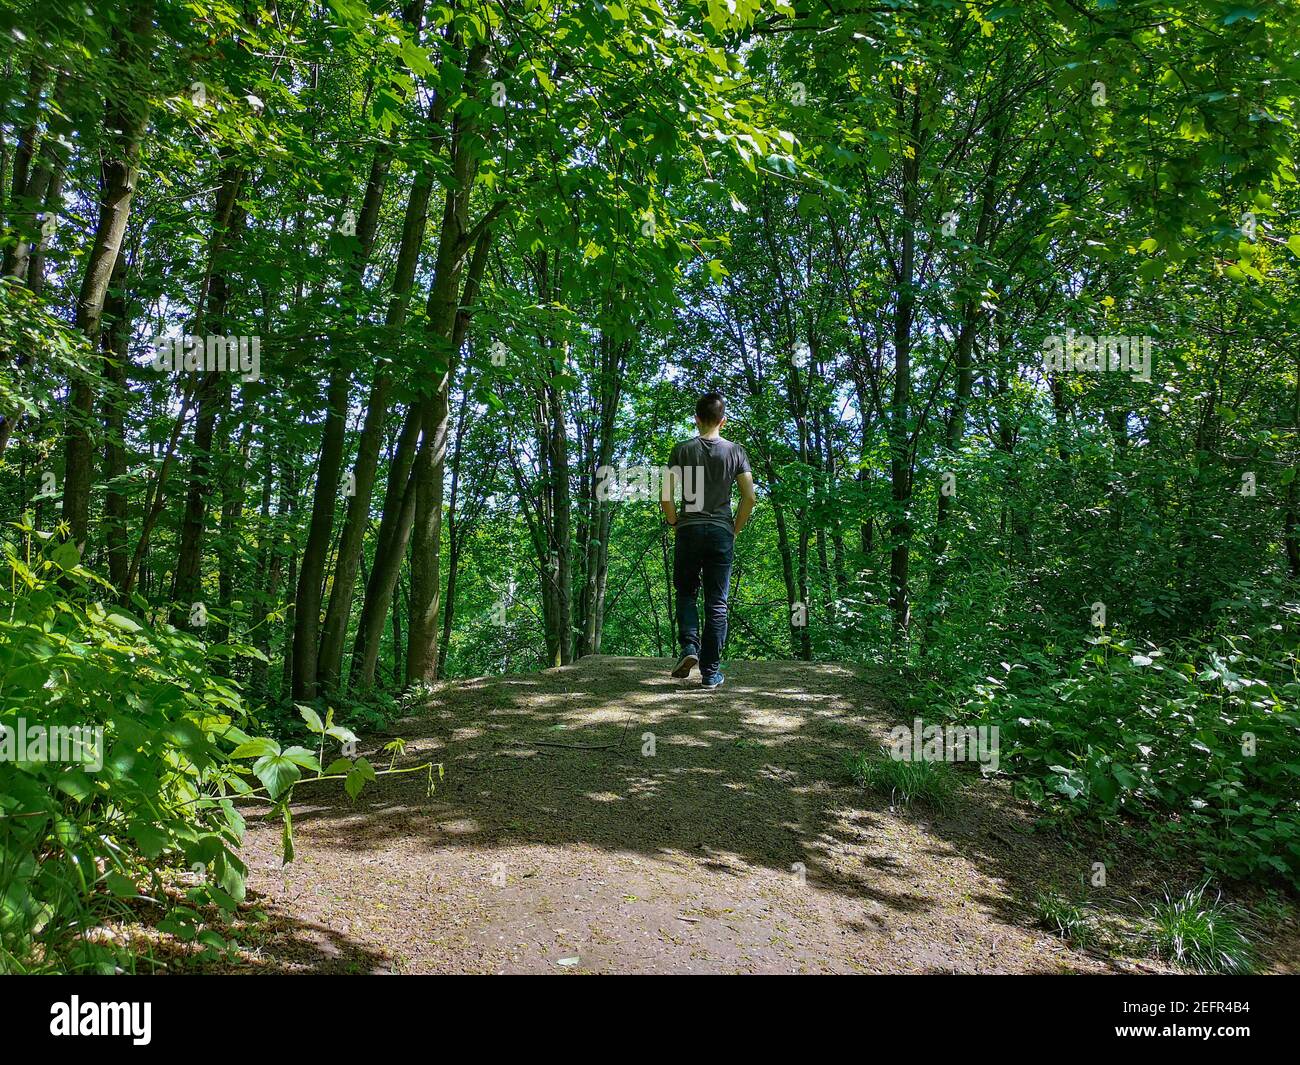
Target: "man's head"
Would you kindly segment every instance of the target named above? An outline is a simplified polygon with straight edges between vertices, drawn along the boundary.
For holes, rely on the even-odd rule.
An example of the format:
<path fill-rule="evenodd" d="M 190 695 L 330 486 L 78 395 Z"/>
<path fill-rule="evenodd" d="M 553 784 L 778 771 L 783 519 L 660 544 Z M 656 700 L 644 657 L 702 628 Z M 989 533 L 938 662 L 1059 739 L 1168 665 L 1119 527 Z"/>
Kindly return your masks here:
<path fill-rule="evenodd" d="M 714 391 L 701 396 L 696 405 L 695 418 L 698 428 L 702 431 L 710 431 L 721 427 L 726 421 L 724 402 L 723 397 Z"/>

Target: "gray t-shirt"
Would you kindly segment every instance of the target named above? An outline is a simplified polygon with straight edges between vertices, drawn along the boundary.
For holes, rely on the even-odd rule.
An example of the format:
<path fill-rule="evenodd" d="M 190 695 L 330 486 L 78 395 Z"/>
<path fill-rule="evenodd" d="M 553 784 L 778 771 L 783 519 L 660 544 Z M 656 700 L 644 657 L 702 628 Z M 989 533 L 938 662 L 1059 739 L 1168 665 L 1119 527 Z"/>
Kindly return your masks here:
<path fill-rule="evenodd" d="M 678 526 L 709 523 L 722 525 L 729 529 L 734 528 L 731 504 L 731 488 L 738 476 L 752 471 L 748 456 L 741 445 L 720 437 L 708 438 L 698 436 L 673 446 L 668 465 L 676 477 L 679 491 L 678 506 Z"/>

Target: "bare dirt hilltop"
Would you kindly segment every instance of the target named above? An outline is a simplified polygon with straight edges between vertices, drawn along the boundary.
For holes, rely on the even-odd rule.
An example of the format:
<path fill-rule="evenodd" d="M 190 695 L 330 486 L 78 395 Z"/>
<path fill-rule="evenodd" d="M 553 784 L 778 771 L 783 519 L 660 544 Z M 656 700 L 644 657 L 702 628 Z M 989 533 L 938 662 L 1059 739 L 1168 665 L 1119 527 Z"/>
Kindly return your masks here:
<path fill-rule="evenodd" d="M 941 816 L 920 807 L 901 808 L 852 784 L 844 769 L 845 756 L 880 743 L 892 721 L 851 668 L 828 663 L 736 662 L 716 693 L 670 677 L 668 660 L 597 657 L 544 673 L 448 682 L 420 713 L 393 728 L 409 742 L 400 765 L 434 758 L 447 774 L 431 798 L 417 775 L 380 780 L 351 804 L 335 782 L 300 786 L 295 805 L 297 861 L 281 868 L 279 826 L 251 819 L 245 854 L 260 903 L 271 916 L 251 964 L 274 971 L 369 972 L 1023 972 L 1158 971 L 1158 963 L 1077 952 L 1033 924 L 1031 901 L 1039 888 L 1078 886 L 1092 859 L 1055 836 L 1033 831 L 1032 815 L 1001 784 L 966 776 L 954 810 Z M 1106 892 L 1118 900 L 1151 885 L 1113 869 Z"/>

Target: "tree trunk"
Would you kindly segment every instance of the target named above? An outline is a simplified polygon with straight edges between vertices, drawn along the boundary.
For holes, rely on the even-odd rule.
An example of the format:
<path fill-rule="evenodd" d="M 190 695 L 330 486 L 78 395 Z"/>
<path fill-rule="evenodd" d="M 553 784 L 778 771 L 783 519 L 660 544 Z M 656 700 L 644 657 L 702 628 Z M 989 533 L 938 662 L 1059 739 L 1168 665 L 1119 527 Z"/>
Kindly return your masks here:
<path fill-rule="evenodd" d="M 202 562 L 208 498 L 211 494 L 214 465 L 211 452 L 218 417 L 230 403 L 230 373 L 214 369 L 203 374 L 195 396 L 196 412 L 188 480 L 175 574 L 171 624 L 179 629 L 203 624 L 206 605 L 196 618 L 194 604 L 202 602 Z M 227 248 L 243 226 L 244 210 L 236 201 L 244 174 L 238 167 L 226 166 L 215 202 L 213 227 L 206 274 L 201 285 L 192 332 L 204 344 L 208 328 L 215 326 L 219 336 L 224 332 L 229 286 L 221 261 Z"/>
<path fill-rule="evenodd" d="M 902 227 L 897 300 L 894 319 L 895 378 L 889 419 L 891 490 L 893 512 L 891 516 L 890 605 L 893 614 L 895 640 L 900 642 L 906 639 L 910 622 L 910 587 L 909 582 L 911 526 L 910 512 L 912 487 L 911 435 L 908 425 L 911 395 L 910 341 L 915 302 L 915 230 L 921 130 L 919 98 L 913 100 L 911 120 L 911 143 L 914 149 L 912 157 L 904 159 L 901 190 Z M 900 115 L 903 107 L 903 94 L 900 88 L 896 93 Z"/>
<path fill-rule="evenodd" d="M 1284 543 L 1290 574 L 1294 578 L 1300 578 L 1300 460 L 1292 468 L 1292 478 L 1287 487 L 1285 498 L 1284 531 Z M 1300 437 L 1300 356 L 1297 355 L 1292 417 L 1292 425 L 1297 437 Z"/>
<path fill-rule="evenodd" d="M 317 471 L 307 540 L 304 546 L 295 599 L 293 694 L 294 699 L 314 699 L 317 693 L 318 634 L 320 626 L 324 579 L 333 526 L 345 438 L 348 389 L 348 373 L 337 365 L 329 379 L 326 398 L 326 419 L 316 466 Z"/>
<path fill-rule="evenodd" d="M 125 417 L 131 396 L 127 384 L 128 349 L 132 328 L 124 286 L 126 271 L 124 253 L 120 253 L 112 275 L 104 312 L 110 323 L 105 345 L 106 351 L 105 374 L 109 389 L 102 405 L 102 415 L 105 426 L 104 477 L 107 486 L 103 527 L 110 581 L 120 594 L 125 587 L 129 556 L 127 537 L 128 504 L 124 483 L 127 471 L 127 456 L 125 440 Z"/>
<path fill-rule="evenodd" d="M 336 351 L 326 393 L 326 410 L 309 529 L 297 586 L 293 697 L 312 700 L 318 693 L 321 650 L 333 653 L 336 639 L 340 656 L 348 610 L 343 608 L 334 623 L 339 630 L 326 641 L 321 639 L 321 611 L 328 554 L 332 538 L 346 439 L 350 375 L 342 352 Z M 375 147 L 356 232 L 356 240 L 343 284 L 345 291 L 354 297 L 360 287 L 365 266 L 372 251 L 389 170 L 391 150 L 382 144 Z M 340 559 L 350 560 L 350 572 L 346 574 L 349 589 L 355 578 L 356 557 L 364 529 L 359 521 L 341 546 Z M 332 657 L 327 663 L 324 687 L 331 692 L 336 686 L 338 666 Z M 373 446 L 376 455 L 382 427 L 382 413 L 370 439 L 362 438 L 363 455 Z M 419 240 L 408 253 L 409 261 L 398 264 L 413 275 Z M 350 511 L 361 495 L 360 468 L 355 492 L 349 504 Z M 369 482 L 373 483 L 374 458 L 370 459 Z M 364 503 L 368 512 L 368 485 Z"/>
<path fill-rule="evenodd" d="M 447 512 L 448 548 L 447 585 L 438 650 L 439 677 L 446 677 L 446 663 L 454 621 L 459 565 L 464 536 L 467 530 L 463 528 L 460 518 L 460 504 L 465 433 L 470 405 L 468 380 L 462 388 L 462 394 L 456 429 L 456 439 L 451 468 L 451 488 Z"/>
<path fill-rule="evenodd" d="M 389 470 L 389 474 L 380 528 L 376 538 L 374 561 L 367 583 L 352 653 L 353 659 L 347 688 L 355 695 L 362 694 L 373 686 L 380 641 L 414 519 L 415 497 L 411 474 L 417 453 L 420 430 L 419 409 L 417 405 L 408 411 Z"/>
<path fill-rule="evenodd" d="M 237 419 L 242 426 L 237 447 L 230 448 L 230 428 L 235 419 L 232 412 L 224 419 L 219 450 L 222 462 L 220 473 L 221 507 L 217 548 L 219 613 L 213 636 L 213 642 L 228 643 L 231 637 L 230 611 L 234 602 L 235 577 L 239 554 L 239 525 L 244 509 L 245 485 L 252 427 L 258 419 L 255 404 L 253 410 Z M 215 668 L 221 675 L 230 675 L 224 668 L 229 660 L 219 659 Z"/>
<path fill-rule="evenodd" d="M 378 371 L 371 389 L 354 467 L 355 491 L 349 501 L 340 540 L 331 591 L 321 636 L 317 675 L 322 691 L 333 692 L 339 685 L 344 644 L 366 532 L 370 525 L 370 510 L 392 379 L 385 370 Z M 384 331 L 396 344 L 406 320 L 410 293 L 425 232 L 433 177 L 425 171 L 416 178 L 409 195 Z"/>
<path fill-rule="evenodd" d="M 600 654 L 608 567 L 608 543 L 613 514 L 608 501 L 597 498 L 595 471 L 610 465 L 613 459 L 616 417 L 622 393 L 622 380 L 630 344 L 625 341 L 617 341 L 606 332 L 602 332 L 600 343 L 601 363 L 597 379 L 598 420 L 595 430 L 594 453 L 584 465 L 583 489 L 586 495 L 584 510 L 585 519 L 579 541 L 579 549 L 583 557 L 583 587 L 580 611 L 582 641 L 578 654 L 582 656 Z"/>
<path fill-rule="evenodd" d="M 148 100 L 146 93 L 135 97 L 126 94 L 109 100 L 104 127 L 109 134 L 101 167 L 101 188 L 95 234 L 89 250 L 75 313 L 76 326 L 90 339 L 93 349 L 98 339 L 103 305 L 125 233 L 136 182 L 141 145 L 147 124 Z M 69 527 L 71 539 L 83 553 L 88 535 L 93 449 L 89 426 L 94 406 L 94 388 L 89 375 L 78 375 L 71 382 L 65 445 L 64 500 L 63 516 Z M 115 33 L 117 52 L 123 67 L 145 78 L 149 63 L 148 46 L 153 10 L 152 0 L 137 0 L 127 33 Z"/>
<path fill-rule="evenodd" d="M 264 454 L 265 468 L 262 485 L 259 515 L 259 542 L 255 577 L 251 626 L 251 643 L 269 658 L 270 642 L 268 618 L 277 590 L 279 563 L 275 532 L 271 519 L 271 508 L 274 483 L 274 464 L 269 453 Z M 249 692 L 254 702 L 263 701 L 267 698 L 268 663 L 254 657 L 250 667 Z"/>
<path fill-rule="evenodd" d="M 485 263 L 489 234 L 475 232 L 467 222 L 470 193 L 478 165 L 474 146 L 474 123 L 459 114 L 453 120 L 451 134 L 452 183 L 448 189 L 440 229 L 435 274 L 426 309 L 429 331 L 436 351 L 445 361 L 432 394 L 421 403 L 423 440 L 415 467 L 416 507 L 411 556 L 411 603 L 408 617 L 406 682 L 410 684 L 437 680 L 443 485 L 450 393 L 459 353 L 457 338 L 462 281 L 466 256 L 472 246 Z M 475 85 L 485 70 L 486 47 L 477 44 L 466 59 L 466 84 Z M 485 216 L 482 224 L 490 227 L 491 219 Z"/>
<path fill-rule="evenodd" d="M 284 507 L 285 520 L 290 532 L 285 543 L 287 558 L 285 589 L 296 588 L 298 561 L 292 533 L 293 513 L 297 506 L 298 484 L 298 472 L 295 453 L 285 468 L 283 476 L 286 501 Z M 282 693 L 291 693 L 293 680 L 293 659 L 294 655 L 293 638 L 295 623 L 296 604 L 291 601 L 286 605 L 282 638 L 283 664 L 281 686 Z"/>

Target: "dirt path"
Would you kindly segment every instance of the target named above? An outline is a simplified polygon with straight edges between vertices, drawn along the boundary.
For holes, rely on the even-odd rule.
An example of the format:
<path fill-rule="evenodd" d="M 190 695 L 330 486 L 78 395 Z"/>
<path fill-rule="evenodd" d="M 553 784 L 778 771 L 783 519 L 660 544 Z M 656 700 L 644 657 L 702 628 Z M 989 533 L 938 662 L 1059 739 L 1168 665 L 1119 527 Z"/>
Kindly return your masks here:
<path fill-rule="evenodd" d="M 273 970 L 347 972 L 1003 972 L 1159 971 L 1151 961 L 1117 961 L 1068 950 L 1057 938 L 1033 928 L 1028 901 L 1039 888 L 1078 885 L 1092 858 L 1031 830 L 1031 817 L 1001 786 L 972 777 L 950 816 L 938 817 L 921 808 L 901 809 L 846 782 L 844 757 L 883 739 L 889 724 L 851 669 L 834 664 L 733 663 L 722 691 L 670 679 L 664 660 L 599 657 L 546 673 L 455 682 L 442 687 L 424 714 L 394 726 L 409 742 L 405 763 L 433 757 L 446 765 L 446 778 L 431 799 L 414 776 L 379 782 L 354 805 L 325 784 L 319 805 L 305 786 L 295 806 L 298 861 L 281 869 L 278 826 L 251 822 L 245 853 L 261 903 L 272 917 L 255 964 Z M 1115 869 L 1105 890 L 1121 899 L 1147 886 Z M 620 743 L 615 749 L 577 751 L 537 743 Z M 642 753 L 652 733 L 655 753 Z"/>

